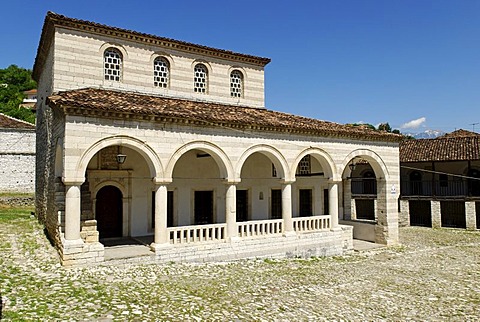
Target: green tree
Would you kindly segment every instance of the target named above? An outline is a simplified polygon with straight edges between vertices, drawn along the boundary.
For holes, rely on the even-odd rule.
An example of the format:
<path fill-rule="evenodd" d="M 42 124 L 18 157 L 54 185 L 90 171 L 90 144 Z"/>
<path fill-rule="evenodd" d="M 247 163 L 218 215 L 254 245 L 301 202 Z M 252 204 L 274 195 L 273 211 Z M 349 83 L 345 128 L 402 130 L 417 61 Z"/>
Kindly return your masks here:
<path fill-rule="evenodd" d="M 35 119 L 33 112 L 27 109 L 19 107 L 24 97 L 23 92 L 31 89 L 36 88 L 36 82 L 31 78 L 32 71 L 28 69 L 22 68 L 15 65 L 11 65 L 5 69 L 0 69 L 0 112 L 13 117 L 34 123 Z"/>
<path fill-rule="evenodd" d="M 383 123 L 379 124 L 378 129 L 378 130 L 383 131 L 385 131 L 391 133 L 392 131 L 392 129 L 388 122 L 387 123 Z"/>

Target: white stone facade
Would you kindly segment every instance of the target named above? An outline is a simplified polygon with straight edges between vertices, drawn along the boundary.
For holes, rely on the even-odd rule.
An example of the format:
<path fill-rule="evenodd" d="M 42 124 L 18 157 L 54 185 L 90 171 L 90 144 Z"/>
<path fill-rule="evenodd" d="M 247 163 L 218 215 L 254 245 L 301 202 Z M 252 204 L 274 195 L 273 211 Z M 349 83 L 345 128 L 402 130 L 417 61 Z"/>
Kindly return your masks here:
<path fill-rule="evenodd" d="M 137 237 L 153 236 L 152 248 L 159 261 L 182 260 L 194 261 L 227 260 L 249 257 L 280 256 L 313 256 L 341 254 L 352 250 L 352 227 L 338 224 L 339 219 L 345 219 L 344 210 L 346 205 L 350 205 L 351 191 L 343 188 L 351 175 L 348 165 L 354 160 L 361 159 L 369 163 L 377 181 L 376 212 L 370 239 L 389 245 L 398 243 L 397 193 L 391 188 L 399 186 L 399 163 L 398 140 L 389 138 L 372 139 L 344 136 L 313 135 L 255 128 L 246 129 L 224 124 L 195 123 L 188 120 L 163 120 L 138 114 L 114 113 L 73 109 L 66 103 L 56 104 L 55 93 L 89 87 L 200 101 L 258 108 L 264 108 L 264 65 L 270 60 L 183 43 L 166 46 L 164 40 L 126 31 L 113 31 L 107 27 L 60 16 L 48 14 L 34 70 L 39 86 L 39 96 L 37 140 L 37 211 L 59 249 L 64 266 L 103 261 L 103 246 L 98 239 L 108 235 Z M 104 51 L 110 48 L 118 50 L 122 56 L 121 81 L 104 81 Z M 153 64 L 156 57 L 164 57 L 170 65 L 168 88 L 154 87 Z M 193 89 L 194 71 L 197 62 L 208 68 L 208 89 L 206 93 L 195 93 Z M 241 93 L 230 94 L 230 76 L 233 70 L 242 73 Z M 305 176 L 297 174 L 297 167 L 304 156 L 310 156 L 310 168 Z M 104 205 L 107 192 L 114 195 L 112 203 Z M 116 155 L 126 156 L 126 161 L 120 165 L 116 161 Z M 105 208 L 117 216 L 105 217 Z M 104 225 L 116 226 L 115 231 L 104 229 Z M 245 218 L 237 217 L 241 210 Z"/>
<path fill-rule="evenodd" d="M 108 88 L 175 97 L 254 107 L 264 107 L 264 72 L 263 67 L 250 63 L 229 61 L 195 53 L 191 53 L 164 47 L 144 44 L 130 40 L 95 35 L 81 31 L 62 28 L 57 28 L 55 35 L 55 46 L 53 52 L 55 59 L 53 66 L 54 84 L 54 91 L 60 91 L 90 87 L 97 87 Z M 115 48 L 122 54 L 123 64 L 121 81 L 117 82 L 104 79 L 104 51 L 109 48 Z M 154 59 L 161 57 L 169 61 L 170 71 L 169 87 L 165 88 L 154 86 Z M 199 63 L 203 64 L 208 69 L 208 82 L 205 94 L 194 92 L 194 66 Z M 242 97 L 231 97 L 230 92 L 230 73 L 235 70 L 241 72 L 244 78 L 244 88 Z"/>

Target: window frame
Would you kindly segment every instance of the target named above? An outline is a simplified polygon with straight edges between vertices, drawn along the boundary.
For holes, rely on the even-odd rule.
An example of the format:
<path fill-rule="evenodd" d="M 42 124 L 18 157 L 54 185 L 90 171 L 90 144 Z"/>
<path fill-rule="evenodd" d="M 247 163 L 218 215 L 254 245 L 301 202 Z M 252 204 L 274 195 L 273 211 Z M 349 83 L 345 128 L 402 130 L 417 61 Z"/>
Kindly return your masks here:
<path fill-rule="evenodd" d="M 244 76 L 243 74 L 240 70 L 236 69 L 230 72 L 230 97 L 235 98 L 243 98 L 244 96 Z M 240 77 L 236 78 L 239 81 L 235 83 L 233 75 L 237 75 Z M 239 89 L 237 90 L 234 89 Z"/>
<path fill-rule="evenodd" d="M 161 88 L 168 89 L 170 86 L 170 69 L 171 69 L 170 65 L 170 61 L 166 58 L 162 56 L 157 56 L 153 61 L 153 83 L 155 88 Z M 166 75 L 156 75 L 156 73 L 163 73 L 163 71 L 157 71 L 156 67 L 157 69 L 156 63 L 160 61 L 163 62 L 166 68 Z M 156 78 L 165 78 L 166 80 L 165 82 L 161 82 Z"/>
<path fill-rule="evenodd" d="M 104 81 L 111 82 L 123 82 L 123 61 L 124 63 L 123 54 L 118 48 L 114 47 L 107 47 L 103 52 L 103 57 Z M 116 59 L 120 61 L 117 63 L 111 61 L 107 61 L 107 58 Z M 118 57 L 108 57 L 107 54 L 116 54 Z M 107 71 L 117 71 L 118 75 L 113 74 L 115 73 L 110 73 Z M 118 68 L 112 68 L 112 66 L 118 66 Z M 107 68 L 107 64 L 109 65 Z"/>
<path fill-rule="evenodd" d="M 202 94 L 208 94 L 209 73 L 209 69 L 207 67 L 204 63 L 198 63 L 194 65 L 193 74 L 193 90 L 195 93 Z M 198 76 L 197 75 L 197 69 L 200 69 L 198 68 L 203 68 L 204 77 Z M 203 84 L 203 86 L 196 86 L 199 84 Z M 203 82 L 200 82 L 201 79 L 203 79 Z"/>

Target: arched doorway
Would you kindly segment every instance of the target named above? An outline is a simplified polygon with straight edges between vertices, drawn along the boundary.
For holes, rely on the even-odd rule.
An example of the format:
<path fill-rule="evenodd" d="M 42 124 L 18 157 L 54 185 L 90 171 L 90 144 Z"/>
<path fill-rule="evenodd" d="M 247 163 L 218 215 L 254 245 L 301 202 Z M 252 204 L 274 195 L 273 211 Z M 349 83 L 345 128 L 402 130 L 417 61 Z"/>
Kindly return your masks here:
<path fill-rule="evenodd" d="M 97 194 L 95 207 L 96 211 L 97 228 L 99 232 L 100 239 L 107 238 L 118 237 L 122 237 L 122 216 L 123 212 L 122 201 L 122 193 L 117 187 L 109 185 L 100 189 Z"/>

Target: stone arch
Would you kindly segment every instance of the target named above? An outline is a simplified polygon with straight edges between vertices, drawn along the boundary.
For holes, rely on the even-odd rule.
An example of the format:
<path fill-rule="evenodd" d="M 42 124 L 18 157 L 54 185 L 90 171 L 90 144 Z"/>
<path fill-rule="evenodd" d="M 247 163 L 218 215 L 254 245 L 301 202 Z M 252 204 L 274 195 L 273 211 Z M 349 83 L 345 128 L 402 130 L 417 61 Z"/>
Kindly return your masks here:
<path fill-rule="evenodd" d="M 219 147 L 207 141 L 194 141 L 186 144 L 182 146 L 174 152 L 167 163 L 165 171 L 165 178 L 172 179 L 175 165 L 182 155 L 191 150 L 197 149 L 205 152 L 211 155 L 214 160 L 219 168 L 220 174 L 221 177 L 229 181 L 233 181 L 234 177 L 233 166 L 232 168 L 231 162 L 226 153 Z"/>
<path fill-rule="evenodd" d="M 95 185 L 92 189 L 92 195 L 93 195 L 95 199 L 97 195 L 100 190 L 101 189 L 106 186 L 113 186 L 119 189 L 122 194 L 123 198 L 125 198 L 128 196 L 128 192 L 126 187 L 118 181 L 116 180 L 109 180 L 102 181 Z"/>
<path fill-rule="evenodd" d="M 149 63 L 150 63 L 151 66 L 157 58 L 163 58 L 169 62 L 170 68 L 175 65 L 175 61 L 170 54 L 167 53 L 162 51 L 155 51 L 155 52 L 151 54 Z"/>
<path fill-rule="evenodd" d="M 244 152 L 238 161 L 235 171 L 235 176 L 239 181 L 241 178 L 241 174 L 242 168 L 244 164 L 248 157 L 257 152 L 262 154 L 266 156 L 271 160 L 275 167 L 280 177 L 287 181 L 296 180 L 292 177 L 286 160 L 280 151 L 273 147 L 265 144 L 259 144 L 261 145 L 256 145 L 249 148 Z"/>
<path fill-rule="evenodd" d="M 367 149 L 358 149 L 351 152 L 345 157 L 343 161 L 340 165 L 340 169 L 339 173 L 342 173 L 343 177 L 347 176 L 345 170 L 347 168 L 349 163 L 356 157 L 360 157 L 368 161 L 374 172 L 377 179 L 381 178 L 388 179 L 390 175 L 387 167 L 385 163 L 381 157 L 375 152 L 371 150 Z"/>
<path fill-rule="evenodd" d="M 145 160 L 149 168 L 152 178 L 163 178 L 163 167 L 157 155 L 153 149 L 145 143 L 135 138 L 122 135 L 118 135 L 102 139 L 93 144 L 87 149 L 85 151 L 80 158 L 74 170 L 74 179 L 79 179 L 83 182 L 88 164 L 95 154 L 106 147 L 116 145 L 128 147 L 139 153 Z"/>
<path fill-rule="evenodd" d="M 124 46 L 119 43 L 108 42 L 104 42 L 99 48 L 99 52 L 102 56 L 103 57 L 104 52 L 109 48 L 113 48 L 119 50 L 122 55 L 124 59 L 128 58 L 128 53 Z"/>
<path fill-rule="evenodd" d="M 321 149 L 317 148 L 307 148 L 300 153 L 295 160 L 292 165 L 290 169 L 290 173 L 294 175 L 296 172 L 297 167 L 299 163 L 305 155 L 310 155 L 316 159 L 321 165 L 323 169 L 325 178 L 330 178 L 334 179 L 338 177 L 336 167 L 334 162 L 330 155 L 325 151 Z"/>

